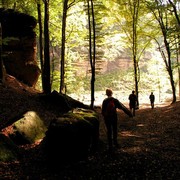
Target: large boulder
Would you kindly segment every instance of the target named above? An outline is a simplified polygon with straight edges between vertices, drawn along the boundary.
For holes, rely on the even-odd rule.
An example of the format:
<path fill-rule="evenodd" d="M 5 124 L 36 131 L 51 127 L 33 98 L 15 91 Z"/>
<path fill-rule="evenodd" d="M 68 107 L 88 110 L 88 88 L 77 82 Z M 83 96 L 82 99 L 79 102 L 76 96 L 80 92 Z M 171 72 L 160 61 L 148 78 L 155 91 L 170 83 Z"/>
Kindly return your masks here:
<path fill-rule="evenodd" d="M 50 125 L 47 132 L 42 144 L 49 160 L 53 162 L 61 163 L 62 162 L 69 162 L 81 160 L 88 158 L 89 155 L 96 150 L 97 144 L 99 137 L 99 122 L 98 117 L 94 111 L 81 109 L 79 110 L 75 110 L 74 112 L 70 112 L 64 115 L 63 116 L 53 120 Z"/>
<path fill-rule="evenodd" d="M 13 141 L 6 136 L 4 134 L 0 133 L 0 161 L 6 162 L 9 161 L 18 160 L 20 156 L 20 151 L 17 145 L 14 144 Z"/>
<path fill-rule="evenodd" d="M 0 11 L 0 21 L 2 28 L 2 35 L 3 43 L 2 50 L 3 56 L 3 61 L 7 74 L 9 74 L 15 77 L 19 80 L 30 86 L 34 86 L 37 82 L 40 74 L 40 70 L 37 63 L 36 56 L 36 35 L 34 30 L 36 26 L 37 22 L 35 18 L 26 14 L 18 12 L 15 11 L 10 9 L 6 10 L 1 8 Z"/>
<path fill-rule="evenodd" d="M 36 112 L 32 111 L 27 111 L 27 112 L 23 114 L 22 118 L 21 118 L 14 123 L 12 124 L 10 134 L 9 132 L 9 137 L 14 143 L 18 145 L 35 143 L 36 142 L 42 140 L 45 136 L 47 129 L 43 122 Z"/>
<path fill-rule="evenodd" d="M 49 110 L 55 112 L 55 111 L 59 113 L 59 114 L 63 113 L 67 113 L 68 111 L 72 109 L 72 108 L 69 103 L 65 95 L 62 94 L 57 92 L 58 91 L 54 91 L 49 94 L 43 94 L 39 96 L 39 98 L 43 105 L 44 106 Z"/>
<path fill-rule="evenodd" d="M 64 114 L 73 109 L 80 108 L 86 109 L 90 109 L 91 108 L 87 105 L 83 104 L 83 103 L 72 98 L 64 94 L 56 92 L 55 90 L 49 94 L 43 94 L 39 96 L 40 101 L 44 104 L 42 105 L 45 106 L 48 110 L 56 112 L 54 111 L 56 111 L 60 114 Z"/>

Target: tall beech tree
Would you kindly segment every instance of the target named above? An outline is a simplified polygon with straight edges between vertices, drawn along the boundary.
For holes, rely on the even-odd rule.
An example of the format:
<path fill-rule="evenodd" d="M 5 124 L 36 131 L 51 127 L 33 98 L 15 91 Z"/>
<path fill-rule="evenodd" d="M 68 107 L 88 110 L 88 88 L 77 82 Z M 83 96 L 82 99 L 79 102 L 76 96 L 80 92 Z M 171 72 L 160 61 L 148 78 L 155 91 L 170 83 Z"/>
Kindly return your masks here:
<path fill-rule="evenodd" d="M 171 35 L 170 31 L 171 27 L 170 29 L 169 17 L 167 8 L 169 8 L 163 2 L 159 0 L 155 0 L 155 2 L 154 3 L 150 3 L 148 2 L 147 4 L 149 8 L 153 14 L 158 23 L 162 34 L 163 40 L 164 44 L 163 42 L 164 48 L 157 39 L 156 42 L 158 43 L 159 49 L 160 52 L 164 61 L 166 69 L 169 75 L 170 84 L 171 84 L 173 98 L 172 99 L 172 103 L 176 102 L 176 92 L 174 80 L 173 76 L 172 59 L 171 47 L 170 35 Z"/>
<path fill-rule="evenodd" d="M 141 38 L 139 33 L 140 29 L 139 21 L 140 15 L 140 0 L 129 0 L 125 2 L 123 0 L 121 1 L 114 0 L 118 4 L 119 8 L 117 20 L 120 19 L 121 22 L 123 19 L 122 28 L 123 30 L 127 37 L 126 36 L 127 47 L 130 51 L 129 55 L 131 56 L 133 62 L 134 78 L 134 89 L 136 92 L 137 100 L 137 104 L 139 107 L 139 86 L 140 74 L 139 63 L 141 51 L 140 44 L 142 44 L 140 39 Z"/>
<path fill-rule="evenodd" d="M 4 81 L 3 80 L 3 66 L 2 53 L 2 27 L 0 22 L 0 82 Z"/>
<path fill-rule="evenodd" d="M 138 93 L 139 95 L 138 84 L 139 83 L 138 76 L 138 72 L 139 68 L 137 56 L 138 40 L 137 28 L 138 24 L 139 16 L 139 2 L 140 4 L 139 0 L 133 0 L 132 5 L 131 3 L 132 12 L 131 10 L 132 20 L 132 53 L 133 57 L 134 71 L 134 76 L 135 88 L 137 99 L 137 104 L 139 107 Z"/>
<path fill-rule="evenodd" d="M 43 73 L 44 67 L 44 59 L 43 48 L 44 50 L 43 43 L 43 27 L 42 23 L 41 8 L 41 1 L 39 0 L 37 0 L 37 6 L 38 16 L 39 32 L 39 56 L 40 60 L 41 72 L 41 78 L 42 86 L 43 90 L 45 90 L 44 83 L 44 71 Z"/>
<path fill-rule="evenodd" d="M 65 93 L 65 53 L 66 37 L 66 26 L 67 12 L 70 7 L 75 3 L 75 0 L 73 0 L 73 1 L 69 3 L 69 0 L 64 0 L 63 3 L 63 9 L 62 24 L 62 30 L 61 34 L 62 32 L 61 47 L 61 61 L 60 65 L 61 63 L 60 70 L 60 93 Z"/>
<path fill-rule="evenodd" d="M 93 1 L 91 0 L 87 0 L 88 12 L 88 17 L 89 33 L 89 57 L 91 68 L 91 102 L 90 107 L 93 108 L 94 106 L 94 99 L 95 101 L 94 93 L 95 77 L 95 64 L 96 56 L 95 58 L 96 52 L 96 42 L 95 25 L 94 8 Z"/>
<path fill-rule="evenodd" d="M 61 35 L 62 33 L 61 46 L 61 59 L 60 63 L 61 61 L 60 66 L 60 93 L 63 93 L 65 90 L 65 84 L 64 80 L 65 70 L 65 51 L 66 35 L 66 21 L 67 15 L 68 5 L 68 1 L 70 0 L 64 0 L 63 3 L 63 9 L 62 24 L 62 28 Z"/>
<path fill-rule="evenodd" d="M 179 65 L 180 61 L 179 63 L 180 59 L 179 61 L 180 53 L 180 13 L 178 9 L 178 5 L 179 3 L 178 1 L 174 1 L 174 2 L 170 0 L 168 0 L 168 1 L 172 7 L 172 11 L 175 17 L 176 21 L 177 22 L 175 26 L 177 34 L 176 37 L 177 37 L 176 40 L 176 55 L 177 63 L 178 67 L 177 65 L 178 70 L 179 82 L 179 98 L 180 96 L 180 69 Z"/>
<path fill-rule="evenodd" d="M 94 96 L 95 88 L 95 73 L 96 57 L 96 33 L 95 20 L 94 7 L 93 0 L 90 0 L 91 3 L 90 4 L 92 17 L 92 21 L 93 37 L 93 56 L 90 63 L 91 63 L 92 76 L 91 79 L 91 103 L 90 107 L 93 108 L 94 106 L 95 94 Z"/>
<path fill-rule="evenodd" d="M 43 88 L 44 93 L 51 93 L 51 89 L 50 74 L 50 55 L 49 38 L 49 0 L 44 0 L 44 58 L 43 75 L 43 82 L 44 88 L 43 86 L 44 90 Z"/>

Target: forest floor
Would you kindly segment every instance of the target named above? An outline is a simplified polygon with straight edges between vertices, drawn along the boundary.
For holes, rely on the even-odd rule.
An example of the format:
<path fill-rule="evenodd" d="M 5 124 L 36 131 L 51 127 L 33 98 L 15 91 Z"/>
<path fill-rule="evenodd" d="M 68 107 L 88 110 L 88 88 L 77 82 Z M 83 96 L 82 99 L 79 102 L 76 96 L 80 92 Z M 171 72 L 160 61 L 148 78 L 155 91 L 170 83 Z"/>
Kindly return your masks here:
<path fill-rule="evenodd" d="M 69 164 L 55 164 L 57 165 L 48 164 L 41 151 L 39 143 L 19 147 L 22 149 L 22 157 L 20 160 L 11 162 L 0 162 L 0 179 L 24 179 L 53 180 L 57 179 L 76 180 L 102 180 L 115 180 L 144 179 L 148 180 L 161 179 L 180 179 L 180 107 L 180 102 L 177 102 L 171 105 L 167 104 L 162 107 L 156 107 L 152 110 L 148 105 L 136 111 L 136 115 L 134 118 L 130 118 L 121 111 L 118 111 L 118 139 L 119 147 L 115 149 L 112 153 L 108 153 L 107 146 L 106 131 L 100 111 L 100 107 L 95 108 L 99 115 L 100 127 L 100 137 L 98 149 L 96 153 L 92 155 L 86 160 Z M 8 86 L 0 85 L 0 114 L 1 112 L 0 125 L 1 129 L 8 125 L 7 120 L 12 117 L 18 112 L 24 111 L 24 107 L 32 107 L 35 109 L 43 112 L 47 119 L 49 119 L 55 115 L 50 112 L 44 112 L 47 110 L 36 102 L 36 92 L 32 89 L 28 89 L 24 87 L 20 87 L 18 83 L 12 84 L 14 85 Z"/>

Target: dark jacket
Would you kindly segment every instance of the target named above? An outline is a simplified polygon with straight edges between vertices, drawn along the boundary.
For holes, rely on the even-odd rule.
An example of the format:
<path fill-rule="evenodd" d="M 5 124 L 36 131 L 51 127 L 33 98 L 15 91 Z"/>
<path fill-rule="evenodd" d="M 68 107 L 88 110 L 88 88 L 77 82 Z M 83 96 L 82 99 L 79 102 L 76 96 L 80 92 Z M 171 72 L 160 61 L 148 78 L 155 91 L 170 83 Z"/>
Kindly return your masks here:
<path fill-rule="evenodd" d="M 129 97 L 129 102 L 130 100 L 129 104 L 131 108 L 135 108 L 136 106 L 137 98 L 135 94 L 130 94 Z"/>
<path fill-rule="evenodd" d="M 125 113 L 131 117 L 132 117 L 132 115 L 130 111 L 117 99 L 113 97 L 109 97 L 105 99 L 104 100 L 102 104 L 102 114 L 103 116 L 107 116 L 108 114 L 106 112 L 108 104 L 112 99 L 114 101 L 115 109 L 114 114 L 110 116 L 116 116 L 117 114 L 117 113 L 116 109 L 119 108 L 117 109 L 122 109 Z"/>

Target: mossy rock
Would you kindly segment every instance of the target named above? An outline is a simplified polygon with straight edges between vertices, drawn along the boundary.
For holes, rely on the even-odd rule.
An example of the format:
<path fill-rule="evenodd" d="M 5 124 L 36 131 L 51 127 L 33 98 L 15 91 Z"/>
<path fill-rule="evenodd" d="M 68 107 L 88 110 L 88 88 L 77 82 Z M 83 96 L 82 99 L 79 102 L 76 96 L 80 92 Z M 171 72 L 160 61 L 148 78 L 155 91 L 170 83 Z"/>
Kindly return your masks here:
<path fill-rule="evenodd" d="M 4 135 L 5 134 L 0 133 L 0 161 L 6 162 L 9 161 L 13 161 L 18 160 L 18 159 L 20 155 L 19 149 L 18 148 L 9 138 Z"/>
<path fill-rule="evenodd" d="M 79 160 L 86 159 L 92 151 L 94 151 L 98 141 L 99 137 L 99 122 L 98 117 L 94 111 L 88 110 L 78 109 L 63 115 L 63 116 L 53 120 L 50 125 L 46 134 L 46 136 L 44 139 L 44 144 L 45 150 L 47 153 L 49 159 L 53 161 L 64 162 L 75 161 Z"/>
<path fill-rule="evenodd" d="M 14 123 L 12 127 L 13 127 L 13 133 L 9 135 L 12 140 L 17 144 L 26 144 L 35 143 L 35 142 L 40 140 L 44 138 L 45 137 L 45 133 L 47 130 L 43 122 L 36 112 L 32 111 L 28 111 L 22 116 L 24 117 Z"/>

